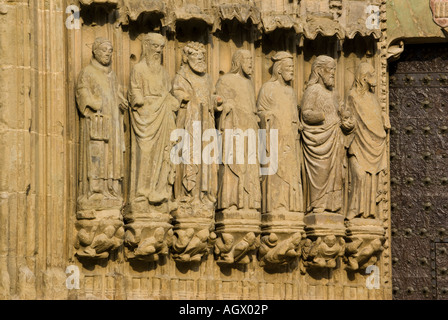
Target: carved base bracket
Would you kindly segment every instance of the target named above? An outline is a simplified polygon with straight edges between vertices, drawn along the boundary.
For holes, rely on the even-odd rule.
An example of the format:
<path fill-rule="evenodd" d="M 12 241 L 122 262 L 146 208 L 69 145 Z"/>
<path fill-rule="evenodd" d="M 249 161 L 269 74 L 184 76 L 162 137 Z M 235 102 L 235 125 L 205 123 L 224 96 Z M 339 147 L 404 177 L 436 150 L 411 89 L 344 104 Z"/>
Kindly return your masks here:
<path fill-rule="evenodd" d="M 384 249 L 383 245 L 385 241 L 385 231 L 382 225 L 382 221 L 375 219 L 353 219 L 348 222 L 346 231 L 347 235 L 346 239 L 347 241 L 345 252 L 344 260 L 347 265 L 346 269 L 354 271 L 363 270 L 370 265 L 374 265 L 380 257 L 381 253 Z"/>
<path fill-rule="evenodd" d="M 280 211 L 262 214 L 262 234 L 260 248 L 258 252 L 258 258 L 262 267 L 270 267 L 282 265 L 292 265 L 300 257 L 301 251 L 301 247 L 304 235 L 304 230 L 303 213 L 298 212 Z"/>
<path fill-rule="evenodd" d="M 108 258 L 111 251 L 115 250 L 123 244 L 124 232 L 123 223 L 121 219 L 120 210 L 115 209 L 113 210 L 107 210 L 97 211 L 91 210 L 85 211 L 81 211 L 77 213 L 78 220 L 75 224 L 78 233 L 77 234 L 75 246 L 77 256 L 83 258 L 88 258 L 101 259 Z"/>
<path fill-rule="evenodd" d="M 174 232 L 170 242 L 172 257 L 176 262 L 200 262 L 204 256 L 208 255 L 216 239 L 216 235 L 213 231 L 213 221 L 207 218 L 189 217 L 184 218 L 178 218 L 174 220 Z"/>
<path fill-rule="evenodd" d="M 153 213 L 132 214 L 132 219 L 125 227 L 125 255 L 128 260 L 134 259 L 148 261 L 158 261 L 161 255 L 168 255 L 168 244 L 169 240 L 172 235 L 172 227 L 169 214 L 163 213 Z"/>
<path fill-rule="evenodd" d="M 302 249 L 301 270 L 302 273 L 306 273 L 306 268 L 326 268 L 333 269 L 337 267 L 337 259 L 345 254 L 345 242 L 344 238 L 345 234 L 344 218 L 342 215 L 331 213 L 313 213 L 308 215 L 304 218 L 306 235 L 307 239 L 303 243 Z"/>
<path fill-rule="evenodd" d="M 261 220 L 260 212 L 256 210 L 226 210 L 216 213 L 216 227 L 217 239 L 214 248 L 215 257 L 218 264 L 249 264 L 252 260 L 252 256 L 259 245 L 260 224 Z"/>

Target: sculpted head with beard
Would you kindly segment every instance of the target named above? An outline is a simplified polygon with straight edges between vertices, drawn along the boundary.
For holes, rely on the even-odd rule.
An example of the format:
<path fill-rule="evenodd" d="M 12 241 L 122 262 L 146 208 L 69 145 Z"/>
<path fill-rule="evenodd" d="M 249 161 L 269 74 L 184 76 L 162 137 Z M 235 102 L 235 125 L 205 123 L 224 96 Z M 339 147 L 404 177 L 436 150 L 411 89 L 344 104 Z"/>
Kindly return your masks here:
<path fill-rule="evenodd" d="M 328 56 L 322 55 L 316 58 L 312 65 L 312 69 L 310 78 L 308 83 L 308 87 L 314 84 L 319 83 L 326 87 L 328 90 L 332 90 L 335 85 L 335 81 L 336 63 L 334 59 Z"/>
<path fill-rule="evenodd" d="M 198 74 L 202 74 L 206 72 L 207 68 L 206 59 L 206 50 L 204 45 L 200 43 L 196 42 L 188 42 L 186 46 L 183 48 L 182 65 L 188 65 L 192 71 Z"/>
<path fill-rule="evenodd" d="M 110 65 L 112 57 L 113 49 L 112 43 L 107 39 L 100 37 L 95 39 L 95 41 L 92 46 L 92 51 L 94 59 L 100 63 L 102 65 L 106 67 Z"/>
<path fill-rule="evenodd" d="M 143 38 L 142 45 L 142 55 L 141 59 L 146 59 L 148 66 L 160 66 L 162 62 L 162 57 L 163 51 L 165 44 L 165 39 L 162 35 L 155 33 L 149 33 Z"/>

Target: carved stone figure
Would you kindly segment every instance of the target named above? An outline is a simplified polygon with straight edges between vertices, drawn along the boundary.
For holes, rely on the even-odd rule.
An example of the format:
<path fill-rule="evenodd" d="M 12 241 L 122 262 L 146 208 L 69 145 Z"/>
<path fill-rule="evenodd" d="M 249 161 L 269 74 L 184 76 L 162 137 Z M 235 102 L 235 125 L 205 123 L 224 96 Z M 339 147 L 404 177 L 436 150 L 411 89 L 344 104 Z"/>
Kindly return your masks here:
<path fill-rule="evenodd" d="M 279 239 L 275 233 L 273 233 L 266 235 L 261 238 L 261 243 L 259 251 L 260 261 L 260 265 L 263 266 L 271 264 L 272 265 L 280 265 L 291 264 L 298 259 L 301 255 L 302 237 L 302 233 L 298 232 L 293 235 L 293 236 L 282 241 L 279 241 Z"/>
<path fill-rule="evenodd" d="M 333 269 L 337 267 L 337 259 L 345 254 L 345 241 L 343 237 L 338 237 L 334 235 L 326 235 L 324 236 L 319 236 L 316 240 L 306 239 L 302 247 L 301 272 L 305 273 L 307 268 L 326 268 Z"/>
<path fill-rule="evenodd" d="M 217 257 L 217 263 L 230 264 L 236 263 L 243 264 L 247 264 L 252 261 L 252 257 L 250 253 L 259 247 L 257 235 L 253 232 L 249 232 L 242 237 L 239 237 L 240 239 L 236 241 L 233 233 L 221 233 L 219 238 L 216 240 L 214 252 Z M 235 233 L 238 235 L 242 232 Z"/>
<path fill-rule="evenodd" d="M 293 56 L 283 50 L 273 56 L 272 78 L 260 88 L 257 105 L 261 122 L 260 127 L 266 130 L 267 139 L 266 144 L 271 160 L 277 158 L 276 170 L 263 175 L 262 188 L 262 229 L 263 233 L 278 232 L 279 243 L 296 233 L 303 231 L 303 214 L 304 208 L 301 173 L 301 163 L 302 159 L 299 132 L 301 128 L 299 122 L 297 98 L 291 84 L 294 74 Z M 278 134 L 276 142 L 274 132 Z"/>
<path fill-rule="evenodd" d="M 352 241 L 347 243 L 345 252 L 346 256 L 344 260 L 347 264 L 346 269 L 354 271 L 361 269 L 365 269 L 368 265 L 374 265 L 378 260 L 380 255 L 384 248 L 385 237 L 377 237 L 369 241 L 365 241 L 365 238 L 353 238 Z"/>
<path fill-rule="evenodd" d="M 348 149 L 349 179 L 350 183 L 349 188 L 347 218 L 347 244 L 346 255 L 347 269 L 355 271 L 375 264 L 384 248 L 385 238 L 385 230 L 382 224 L 383 220 L 383 213 L 387 199 L 387 153 L 386 130 L 390 129 L 390 125 L 388 115 L 381 107 L 377 97 L 373 91 L 376 86 L 375 70 L 370 63 L 361 63 L 357 69 L 353 86 L 348 93 L 346 107 L 356 120 L 355 129 L 351 136 Z"/>
<path fill-rule="evenodd" d="M 175 228 L 175 232 L 193 225 L 195 233 L 201 230 L 213 230 L 214 213 L 217 191 L 217 172 L 218 166 L 217 161 L 209 159 L 219 156 L 217 147 L 203 159 L 204 150 L 206 145 L 203 141 L 203 134 L 209 134 L 214 132 L 214 139 L 211 143 L 217 143 L 217 138 L 215 126 L 215 111 L 222 110 L 219 106 L 222 102 L 221 98 L 215 94 L 215 89 L 210 76 L 207 72 L 206 51 L 203 44 L 196 42 L 188 42 L 183 49 L 182 64 L 174 79 L 172 92 L 181 103 L 177 119 L 177 128 L 183 130 L 182 142 L 183 146 L 178 150 L 174 148 L 174 152 L 182 152 L 183 157 L 181 163 L 176 166 L 176 178 L 174 188 L 175 197 L 179 208 L 173 213 Z M 201 235 L 201 240 L 206 235 Z"/>
<path fill-rule="evenodd" d="M 76 226 L 79 232 L 76 245 L 78 256 L 95 257 L 107 257 L 110 251 L 119 247 L 122 243 L 123 232 L 120 211 L 123 205 L 122 184 L 124 173 L 124 153 L 125 147 L 123 123 L 123 112 L 128 106 L 115 74 L 110 67 L 113 49 L 111 42 L 103 38 L 97 38 L 93 44 L 92 49 L 93 57 L 89 65 L 82 70 L 79 76 L 76 87 L 76 97 L 78 109 L 80 113 L 80 157 L 77 211 L 77 222 Z"/>
<path fill-rule="evenodd" d="M 349 201 L 347 217 L 349 219 L 358 217 L 367 218 L 379 218 L 382 210 L 382 204 L 385 199 L 387 191 L 386 187 L 387 163 L 387 157 L 386 130 L 390 128 L 390 124 L 385 110 L 382 110 L 377 97 L 373 90 L 376 86 L 376 82 L 375 71 L 369 63 L 361 63 L 357 70 L 353 86 L 349 92 L 347 99 L 346 107 L 351 111 L 356 121 L 355 129 L 348 151 L 348 156 L 350 175 L 350 182 Z"/>
<path fill-rule="evenodd" d="M 227 238 L 231 237 L 235 247 L 248 234 L 258 235 L 260 231 L 259 227 L 261 220 L 260 216 L 261 200 L 260 171 L 258 157 L 256 153 L 258 134 L 258 119 L 254 88 L 250 77 L 253 71 L 251 51 L 239 49 L 235 52 L 232 58 L 232 67 L 230 72 L 220 77 L 216 85 L 217 94 L 223 99 L 222 110 L 218 122 L 218 128 L 222 137 L 223 153 L 222 159 L 223 163 L 219 168 L 218 183 L 217 211 L 216 218 L 218 232 L 227 229 L 232 229 L 232 233 L 221 239 L 226 245 L 230 243 Z M 251 261 L 242 258 L 240 252 L 240 259 L 230 258 L 227 252 L 231 249 L 226 250 L 220 248 L 214 251 L 224 253 L 223 262 L 232 263 L 236 260 L 241 263 Z"/>
<path fill-rule="evenodd" d="M 262 213 L 268 213 L 277 211 L 298 212 L 303 212 L 304 206 L 303 199 L 301 175 L 301 158 L 299 135 L 300 126 L 299 122 L 297 97 L 291 85 L 293 79 L 294 71 L 293 58 L 291 54 L 282 51 L 274 55 L 272 59 L 274 63 L 271 80 L 261 87 L 258 98 L 257 104 L 260 120 L 261 118 L 261 128 L 266 129 L 268 138 L 272 129 L 277 130 L 278 134 L 278 145 L 277 149 L 278 157 L 278 168 L 276 173 L 263 176 L 263 187 Z M 269 150 L 269 152 L 274 152 L 274 150 Z"/>
<path fill-rule="evenodd" d="M 173 144 L 170 139 L 172 131 L 176 129 L 175 119 L 180 103 L 171 93 L 171 81 L 167 72 L 161 64 L 165 39 L 161 34 L 149 33 L 142 39 L 142 56 L 139 62 L 132 69 L 129 88 L 130 116 L 132 128 L 131 137 L 131 164 L 129 205 L 125 217 L 128 223 L 126 234 L 126 244 L 131 251 L 126 255 L 130 258 L 136 255 L 142 258 L 144 252 L 150 253 L 140 248 L 145 242 L 145 238 L 151 238 L 157 230 L 161 242 L 170 227 L 170 212 L 175 209 L 172 191 L 175 174 L 174 164 L 170 161 L 170 151 Z M 166 248 L 162 244 L 161 248 Z"/>
<path fill-rule="evenodd" d="M 308 241 L 304 248 L 303 266 L 333 268 L 337 266 L 336 259 L 344 253 L 342 246 L 343 238 L 345 234 L 344 217 L 341 213 L 343 201 L 343 173 L 345 158 L 344 134 L 350 133 L 354 127 L 354 120 L 350 113 L 342 109 L 337 95 L 334 90 L 336 63 L 333 58 L 322 55 L 316 58 L 312 65 L 311 74 L 304 93 L 302 105 L 301 121 L 303 125 L 302 133 L 304 161 L 306 176 L 306 183 L 307 213 L 304 219 Z M 307 253 L 306 247 L 311 251 Z"/>
<path fill-rule="evenodd" d="M 343 135 L 341 128 L 349 132 L 353 129 L 353 119 L 347 114 L 342 115 L 342 111 L 339 105 L 339 100 L 334 90 L 336 64 L 333 58 L 322 55 L 316 58 L 312 66 L 311 74 L 303 97 L 301 118 L 303 126 L 302 137 L 303 141 L 304 159 L 307 181 L 307 213 L 322 213 L 327 212 L 340 213 L 343 201 L 342 186 L 343 180 L 342 176 L 344 155 Z"/>

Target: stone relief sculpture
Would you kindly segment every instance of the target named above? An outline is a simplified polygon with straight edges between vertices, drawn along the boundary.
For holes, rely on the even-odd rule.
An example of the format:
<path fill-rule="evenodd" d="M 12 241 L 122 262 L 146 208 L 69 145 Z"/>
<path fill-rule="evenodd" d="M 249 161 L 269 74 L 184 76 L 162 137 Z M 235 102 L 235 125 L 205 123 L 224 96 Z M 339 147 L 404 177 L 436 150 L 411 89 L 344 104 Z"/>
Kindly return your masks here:
<path fill-rule="evenodd" d="M 307 226 L 307 238 L 317 241 L 314 245 L 316 251 L 323 250 L 320 254 L 327 256 L 325 246 L 316 244 L 318 243 L 326 244 L 325 237 L 330 237 L 330 242 L 339 241 L 338 239 L 333 241 L 332 236 L 342 237 L 345 233 L 344 218 L 342 213 L 343 195 L 343 163 L 345 159 L 344 133 L 349 134 L 354 129 L 354 121 L 352 116 L 340 106 L 339 99 L 334 90 L 336 63 L 334 59 L 324 55 L 317 57 L 313 63 L 310 77 L 303 97 L 301 118 L 303 126 L 302 134 L 304 162 L 306 174 L 307 215 L 304 219 Z M 335 257 L 340 253 L 332 250 L 331 256 Z M 315 265 L 321 266 L 322 262 Z M 340 250 L 344 250 L 342 244 Z"/>
<path fill-rule="evenodd" d="M 297 98 L 291 84 L 294 74 L 293 56 L 287 52 L 281 51 L 273 56 L 272 78 L 261 87 L 258 98 L 257 106 L 261 123 L 260 127 L 266 130 L 267 140 L 266 144 L 271 158 L 275 155 L 277 158 L 276 169 L 263 176 L 262 187 L 262 234 L 276 233 L 278 246 L 283 246 L 282 241 L 287 241 L 295 232 L 301 234 L 303 230 L 303 214 L 304 208 L 301 173 L 301 163 L 302 159 L 299 133 L 300 129 Z M 275 140 L 273 132 L 277 133 L 278 142 L 273 149 L 271 142 Z M 272 239 L 271 235 L 263 239 Z M 280 264 L 284 261 L 275 261 Z"/>
<path fill-rule="evenodd" d="M 349 204 L 347 218 L 351 219 L 360 217 L 365 218 L 380 218 L 381 214 L 381 205 L 385 199 L 385 195 L 387 191 L 385 177 L 387 175 L 386 130 L 390 129 L 390 124 L 386 112 L 382 110 L 377 97 L 372 91 L 376 85 L 375 71 L 369 63 L 361 63 L 356 72 L 354 84 L 347 97 L 347 107 L 354 116 L 356 123 L 356 129 L 353 134 L 352 140 L 348 149 L 348 157 L 350 172 L 350 183 Z"/>
<path fill-rule="evenodd" d="M 124 153 L 125 147 L 123 123 L 123 112 L 128 106 L 115 74 L 110 67 L 113 49 L 112 43 L 108 40 L 103 38 L 97 38 L 93 44 L 92 49 L 93 56 L 90 64 L 81 71 L 76 86 L 76 99 L 80 117 L 80 153 L 78 186 L 77 215 L 76 227 L 78 232 L 75 248 L 77 249 L 76 254 L 81 257 L 100 258 L 107 258 L 110 251 L 116 249 L 122 244 L 124 233 L 120 210 L 123 204 L 122 185 L 124 173 Z"/>
<path fill-rule="evenodd" d="M 177 156 L 182 152 L 182 158 L 176 169 L 176 179 L 174 187 L 174 192 L 179 208 L 173 213 L 175 234 L 174 243 L 178 242 L 183 237 L 179 231 L 193 229 L 197 239 L 201 240 L 203 245 L 209 237 L 204 236 L 214 229 L 214 214 L 217 192 L 217 175 L 219 151 L 215 146 L 208 154 L 203 140 L 203 134 L 210 134 L 210 140 L 217 145 L 217 138 L 215 126 L 215 111 L 221 110 L 222 99 L 215 94 L 215 89 L 207 70 L 205 45 L 197 42 L 188 42 L 183 49 L 182 64 L 174 79 L 172 92 L 181 103 L 177 119 L 177 128 L 182 130 L 181 140 L 173 149 Z M 186 260 L 181 251 L 174 250 L 175 257 L 180 261 Z M 206 254 L 208 249 L 205 245 L 200 254 Z M 202 230 L 207 230 L 202 232 L 200 237 L 196 234 Z M 207 155 L 203 160 L 203 154 Z M 172 248 L 183 247 L 175 246 Z"/>
<path fill-rule="evenodd" d="M 370 259 L 375 255 L 381 252 L 384 241 L 384 230 L 382 226 L 382 220 L 387 191 L 387 135 L 386 130 L 391 129 L 387 114 L 381 107 L 374 90 L 376 86 L 375 70 L 371 64 L 364 62 L 358 66 L 353 85 L 347 96 L 347 108 L 353 114 L 356 124 L 348 149 L 349 177 L 350 181 L 347 216 L 349 223 L 347 231 L 350 235 L 351 246 L 347 246 L 348 260 L 350 269 L 356 270 L 365 262 L 371 263 Z"/>
<path fill-rule="evenodd" d="M 283 50 L 273 55 L 272 78 L 263 85 L 256 100 L 252 81 L 253 61 L 249 50 L 237 50 L 233 56 L 231 71 L 219 78 L 215 88 L 206 70 L 205 46 L 196 42 L 188 42 L 183 49 L 182 64 L 172 84 L 162 64 L 162 54 L 166 39 L 161 34 L 149 33 L 142 38 L 142 58 L 132 69 L 127 102 L 110 66 L 113 49 L 108 39 L 98 38 L 92 46 L 93 57 L 90 65 L 82 70 L 75 90 L 80 116 L 81 153 L 77 221 L 76 253 L 79 257 L 106 258 L 124 242 L 126 259 L 156 261 L 171 251 L 171 258 L 180 263 L 200 262 L 212 250 L 219 265 L 249 264 L 255 251 L 261 267 L 293 266 L 298 260 L 302 274 L 309 268 L 336 268 L 340 257 L 348 270 L 357 271 L 377 262 L 385 244 L 385 232 L 382 219 L 387 199 L 387 177 L 386 132 L 390 127 L 386 111 L 382 110 L 374 91 L 376 81 L 374 68 L 368 63 L 360 63 L 344 106 L 334 91 L 336 62 L 329 56 L 319 56 L 314 61 L 301 106 L 291 85 L 294 75 L 293 55 Z M 128 202 L 124 208 L 124 225 L 120 215 L 123 205 L 124 145 L 123 112 L 129 108 L 131 124 L 131 143 L 129 191 Z M 346 215 L 343 210 L 344 190 L 348 187 Z M 348 167 L 348 181 L 343 180 Z"/>
<path fill-rule="evenodd" d="M 175 208 L 172 190 L 174 182 L 175 172 L 174 164 L 170 161 L 170 151 L 173 145 L 170 139 L 172 131 L 176 129 L 175 119 L 180 103 L 171 93 L 172 85 L 168 74 L 161 64 L 165 39 L 162 35 L 155 33 L 149 33 L 142 39 L 142 55 L 140 60 L 133 68 L 131 72 L 129 90 L 131 133 L 131 161 L 129 205 L 126 209 L 125 218 L 127 223 L 125 241 L 127 257 L 149 260 L 158 260 L 160 253 L 169 253 L 165 238 L 171 232 L 170 214 Z"/>
<path fill-rule="evenodd" d="M 216 244 L 215 253 L 219 257 L 218 261 L 223 263 L 250 262 L 250 257 L 245 258 L 244 253 L 249 253 L 249 248 L 256 248 L 258 242 L 257 238 L 260 232 L 260 219 L 261 197 L 259 163 L 257 155 L 258 125 L 259 119 L 257 113 L 255 94 L 253 84 L 250 78 L 253 70 L 253 59 L 250 51 L 240 49 L 235 52 L 232 58 L 232 66 L 230 72 L 220 77 L 216 85 L 217 94 L 223 99 L 222 109 L 218 121 L 218 128 L 222 138 L 223 151 L 222 160 L 223 164 L 219 168 L 219 180 L 216 219 L 216 229 L 220 236 Z"/>

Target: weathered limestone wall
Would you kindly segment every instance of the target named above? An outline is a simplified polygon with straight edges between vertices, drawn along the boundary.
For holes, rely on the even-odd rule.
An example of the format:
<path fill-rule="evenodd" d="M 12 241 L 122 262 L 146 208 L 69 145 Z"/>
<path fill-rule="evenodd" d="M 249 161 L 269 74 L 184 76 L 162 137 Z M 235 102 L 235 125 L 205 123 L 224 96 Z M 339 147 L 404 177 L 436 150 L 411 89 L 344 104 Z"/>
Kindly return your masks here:
<path fill-rule="evenodd" d="M 294 56 L 295 74 L 293 85 L 300 101 L 315 57 L 321 54 L 329 55 L 337 60 L 336 88 L 342 98 L 352 85 L 356 66 L 362 61 L 369 61 L 377 72 L 379 87 L 377 93 L 382 105 L 387 106 L 387 98 L 385 1 L 373 0 L 307 1 L 226 1 L 221 3 L 249 3 L 260 10 L 259 14 L 254 13 L 249 17 L 239 14 L 233 21 L 231 15 L 213 13 L 219 1 L 165 1 L 165 8 L 181 7 L 184 2 L 203 8 L 203 13 L 195 14 L 146 7 L 142 10 L 137 1 L 32 1 L 0 1 L 0 164 L 0 298 L 39 299 L 95 298 L 104 299 L 391 299 L 389 227 L 390 221 L 386 218 L 384 222 L 387 239 L 380 263 L 380 289 L 366 289 L 366 274 L 346 272 L 340 262 L 337 269 L 323 272 L 302 274 L 296 265 L 279 267 L 274 273 L 265 271 L 256 259 L 246 266 L 234 267 L 218 267 L 211 253 L 199 266 L 189 267 L 178 265 L 169 257 L 158 262 L 125 262 L 122 249 L 105 261 L 82 264 L 74 255 L 78 166 L 79 122 L 75 99 L 75 85 L 79 72 L 91 60 L 91 43 L 100 36 L 110 39 L 114 47 L 112 68 L 127 91 L 131 67 L 140 59 L 142 34 L 152 31 L 163 33 L 167 40 L 163 63 L 172 78 L 180 66 L 182 48 L 190 39 L 206 44 L 208 69 L 215 84 L 221 74 L 229 71 L 232 54 L 239 48 L 249 49 L 255 58 L 253 79 L 256 93 L 270 77 L 271 58 L 277 51 L 286 50 Z M 381 10 L 380 29 L 372 31 L 365 28 L 348 27 L 354 18 L 362 19 L 358 26 L 364 26 L 366 4 L 376 4 Z M 80 29 L 66 29 L 66 7 L 73 4 L 79 7 L 82 24 Z M 80 289 L 67 290 L 65 269 L 70 265 L 77 265 L 80 271 Z M 339 20 L 314 24 L 304 18 L 310 12 L 330 14 Z M 123 9 L 123 3 L 134 9 L 127 12 Z M 129 121 L 125 131 L 129 138 Z M 348 26 L 342 31 L 335 26 Z"/>

